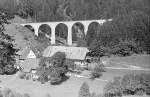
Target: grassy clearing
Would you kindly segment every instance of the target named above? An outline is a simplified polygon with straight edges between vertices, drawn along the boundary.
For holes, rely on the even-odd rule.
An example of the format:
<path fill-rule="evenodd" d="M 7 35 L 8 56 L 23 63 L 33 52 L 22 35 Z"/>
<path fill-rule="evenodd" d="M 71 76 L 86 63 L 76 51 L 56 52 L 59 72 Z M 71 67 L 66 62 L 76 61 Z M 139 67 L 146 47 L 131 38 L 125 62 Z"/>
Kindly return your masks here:
<path fill-rule="evenodd" d="M 87 82 L 90 88 L 91 93 L 92 92 L 96 92 L 94 93 L 99 94 L 103 93 L 103 89 L 106 84 L 114 78 L 112 77 L 118 76 L 122 77 L 124 75 L 128 73 L 137 73 L 135 74 L 141 73 L 146 71 L 140 71 L 122 70 L 107 70 L 107 72 L 104 72 L 102 77 L 100 79 L 102 80 L 91 80 L 87 78 L 83 78 L 71 77 L 66 81 L 59 85 L 50 85 L 50 83 L 41 84 L 40 82 L 36 82 L 28 80 L 20 79 L 16 77 L 14 77 L 15 75 L 10 76 L 4 75 L 3 76 L 1 75 L 0 77 L 2 81 L 2 83 L 0 83 L 0 86 L 5 85 L 7 87 L 11 88 L 13 90 L 17 91 L 22 94 L 23 93 L 27 93 L 33 97 L 43 97 L 49 94 L 53 97 L 78 97 L 78 93 L 81 85 L 85 82 Z M 104 80 L 109 80 L 107 81 L 102 81 Z"/>
<path fill-rule="evenodd" d="M 103 88 L 106 83 L 107 82 L 96 80 L 90 80 L 86 78 L 80 78 L 72 77 L 68 80 L 60 85 L 50 85 L 50 83 L 42 84 L 39 83 L 41 82 L 37 82 L 22 80 L 17 78 L 11 81 L 9 81 L 11 78 L 10 76 L 10 79 L 5 80 L 1 81 L 7 83 L 8 84 L 5 84 L 6 86 L 7 87 L 11 88 L 12 89 L 21 93 L 27 93 L 33 97 L 43 97 L 47 94 L 49 94 L 53 97 L 76 97 L 78 96 L 78 92 L 83 82 L 87 82 L 89 84 L 90 90 L 91 92 L 102 93 Z M 3 84 L 5 83 L 2 83 L 0 85 L 5 85 Z M 7 77 L 6 75 L 5 77 Z M 10 82 L 8 83 L 6 82 Z"/>
<path fill-rule="evenodd" d="M 115 57 L 113 56 L 109 58 L 104 58 L 103 56 L 102 60 L 106 61 L 106 66 L 111 67 L 120 67 L 127 68 L 129 66 L 136 66 L 144 68 L 149 68 L 150 70 L 150 62 L 149 58 L 150 60 L 150 55 L 131 55 L 133 56 L 123 57 Z"/>

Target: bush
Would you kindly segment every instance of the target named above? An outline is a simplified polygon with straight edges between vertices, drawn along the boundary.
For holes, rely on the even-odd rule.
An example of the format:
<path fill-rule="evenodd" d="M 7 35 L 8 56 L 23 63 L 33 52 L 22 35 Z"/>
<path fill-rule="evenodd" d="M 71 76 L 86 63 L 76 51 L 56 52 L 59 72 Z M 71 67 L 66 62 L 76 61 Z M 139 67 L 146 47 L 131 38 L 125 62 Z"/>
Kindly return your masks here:
<path fill-rule="evenodd" d="M 144 92 L 144 86 L 142 82 L 142 76 L 133 74 L 128 74 L 124 76 L 121 82 L 122 87 L 123 91 L 124 94 L 127 95 L 132 95 L 139 94 L 140 91 L 142 94 L 140 94 L 140 95 L 144 94 L 142 92 Z"/>
<path fill-rule="evenodd" d="M 12 74 L 16 73 L 17 70 L 15 69 L 13 65 L 6 65 L 4 68 L 4 73 L 7 74 Z"/>
<path fill-rule="evenodd" d="M 0 75 L 3 75 L 4 73 L 4 71 L 2 67 L 0 67 Z"/>
<path fill-rule="evenodd" d="M 61 83 L 64 77 L 65 77 L 65 73 L 69 72 L 68 71 L 67 65 L 65 64 L 66 56 L 64 53 L 60 52 L 56 52 L 51 58 L 42 58 L 39 65 L 41 66 L 37 69 L 37 75 L 39 75 L 39 79 L 38 80 L 42 83 L 46 83 L 44 82 L 50 81 L 51 84 L 57 84 Z"/>
<path fill-rule="evenodd" d="M 106 85 L 104 88 L 104 96 L 107 97 L 122 97 L 122 89 L 120 79 L 121 78 L 115 77 L 113 81 L 114 82 L 110 82 L 107 84 Z"/>
<path fill-rule="evenodd" d="M 50 74 L 50 83 L 54 85 L 59 84 L 62 80 L 61 76 L 60 76 L 55 72 L 54 72 Z"/>
<path fill-rule="evenodd" d="M 103 64 L 97 64 L 94 68 L 91 73 L 91 79 L 93 79 L 98 78 L 102 76 L 102 72 L 105 72 L 105 69 Z"/>
<path fill-rule="evenodd" d="M 57 83 L 57 84 L 62 81 L 62 79 L 66 76 L 64 75 L 68 72 L 68 68 L 66 64 L 65 63 L 66 57 L 65 53 L 61 52 L 56 52 L 52 57 L 52 64 L 49 68 L 52 72 L 50 74 L 50 79 L 51 83 Z"/>
<path fill-rule="evenodd" d="M 20 79 L 24 79 L 26 76 L 27 75 L 23 72 L 19 72 L 18 75 Z"/>
<path fill-rule="evenodd" d="M 120 78 L 115 77 L 113 82 L 109 82 L 104 88 L 104 93 L 105 97 L 117 97 L 115 96 L 119 97 L 117 96 L 121 97 L 123 95 L 141 95 L 145 94 L 150 95 L 150 74 L 146 73 L 141 73 L 143 74 L 128 74 L 124 75 L 122 79 L 120 81 Z"/>
<path fill-rule="evenodd" d="M 119 43 L 112 47 L 112 54 L 122 56 L 129 56 L 135 53 L 141 53 L 142 51 L 142 50 L 138 44 L 138 42 L 137 44 L 135 40 L 119 40 Z"/>
<path fill-rule="evenodd" d="M 48 68 L 46 67 L 40 67 L 38 68 L 37 69 L 37 75 L 39 76 L 38 81 L 39 81 L 43 84 L 49 80 L 48 77 L 49 73 L 48 72 Z"/>
<path fill-rule="evenodd" d="M 30 73 L 27 73 L 25 77 L 26 80 L 30 80 L 31 78 L 31 77 Z"/>
<path fill-rule="evenodd" d="M 62 52 L 56 52 L 52 57 L 52 63 L 53 67 L 60 67 L 66 64 L 64 64 L 66 59 L 66 54 Z"/>
<path fill-rule="evenodd" d="M 74 61 L 66 59 L 65 63 L 67 66 L 69 70 L 73 71 L 75 68 L 75 66 Z"/>
<path fill-rule="evenodd" d="M 84 82 L 80 88 L 79 95 L 78 97 L 90 97 L 90 93 L 88 84 L 85 82 Z"/>
<path fill-rule="evenodd" d="M 138 76 L 142 77 L 142 82 L 144 89 L 143 89 L 146 94 L 149 95 L 150 95 L 150 74 L 146 73 L 143 73 Z"/>

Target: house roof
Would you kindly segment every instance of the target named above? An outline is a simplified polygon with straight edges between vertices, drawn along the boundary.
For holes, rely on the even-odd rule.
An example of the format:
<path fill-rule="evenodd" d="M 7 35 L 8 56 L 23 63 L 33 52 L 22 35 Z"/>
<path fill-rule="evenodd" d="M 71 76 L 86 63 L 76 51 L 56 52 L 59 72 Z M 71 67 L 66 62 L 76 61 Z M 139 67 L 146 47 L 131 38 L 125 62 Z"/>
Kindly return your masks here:
<path fill-rule="evenodd" d="M 31 50 L 27 47 L 23 48 L 23 49 L 18 51 L 17 54 L 20 55 L 20 59 L 26 59 L 26 58 L 28 55 L 30 51 Z"/>
<path fill-rule="evenodd" d="M 44 50 L 43 55 L 45 57 L 51 57 L 57 52 L 64 52 L 66 54 L 66 58 L 76 60 L 84 60 L 86 56 L 87 52 L 89 52 L 89 50 L 85 47 L 73 47 L 59 46 L 50 46 L 48 47 Z"/>
<path fill-rule="evenodd" d="M 20 55 L 20 59 L 25 59 L 29 58 L 34 55 L 36 58 L 36 56 L 33 50 L 28 47 L 25 47 L 25 48 L 17 52 L 18 55 Z M 32 54 L 32 55 L 31 56 L 31 54 Z"/>

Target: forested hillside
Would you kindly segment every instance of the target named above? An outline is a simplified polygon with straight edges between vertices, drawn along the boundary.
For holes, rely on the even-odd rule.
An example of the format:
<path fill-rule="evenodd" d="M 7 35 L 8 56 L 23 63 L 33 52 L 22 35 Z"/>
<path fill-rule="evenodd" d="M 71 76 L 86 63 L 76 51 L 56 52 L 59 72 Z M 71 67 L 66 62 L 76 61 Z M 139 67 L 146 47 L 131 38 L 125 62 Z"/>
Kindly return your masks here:
<path fill-rule="evenodd" d="M 17 13 L 21 16 L 25 18 L 28 16 L 30 16 L 37 21 L 52 21 L 71 20 L 79 20 L 94 19 L 98 19 L 115 18 L 119 16 L 122 16 L 126 14 L 130 14 L 135 12 L 139 13 L 140 12 L 149 14 L 150 13 L 149 6 L 149 0 L 0 0 L 0 8 L 3 8 L 8 10 L 12 13 Z"/>
<path fill-rule="evenodd" d="M 100 27 L 96 23 L 92 25 L 93 26 L 89 28 L 87 36 L 85 38 L 86 44 L 89 48 L 91 51 L 89 55 L 94 56 L 112 55 L 110 54 L 119 55 L 124 55 L 122 56 L 130 55 L 134 53 L 150 53 L 150 38 L 149 40 L 150 34 L 150 5 L 149 7 L 150 1 L 148 0 L 0 0 L 0 9 L 4 9 L 6 10 L 11 14 L 18 14 L 20 17 L 25 18 L 31 17 L 34 22 L 53 21 L 57 21 L 80 20 L 101 19 L 113 19 L 113 21 L 105 23 L 104 25 Z"/>

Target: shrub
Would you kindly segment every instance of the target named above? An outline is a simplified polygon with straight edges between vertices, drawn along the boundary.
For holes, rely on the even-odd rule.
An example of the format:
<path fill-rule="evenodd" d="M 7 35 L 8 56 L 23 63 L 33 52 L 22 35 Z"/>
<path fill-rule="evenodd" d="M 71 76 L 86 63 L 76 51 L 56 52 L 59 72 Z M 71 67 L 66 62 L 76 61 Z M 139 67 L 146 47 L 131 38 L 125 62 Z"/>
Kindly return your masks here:
<path fill-rule="evenodd" d="M 150 74 L 146 73 L 143 73 L 139 75 L 142 77 L 142 82 L 144 89 L 143 89 L 146 94 L 149 95 L 150 95 Z"/>
<path fill-rule="evenodd" d="M 61 84 L 59 83 L 63 80 L 62 79 L 57 73 L 52 73 L 50 77 L 50 83 L 54 85 L 59 84 Z"/>
<path fill-rule="evenodd" d="M 113 46 L 112 49 L 112 54 L 122 56 L 129 56 L 135 53 L 141 53 L 142 50 L 139 45 L 136 41 L 132 39 L 133 40 L 129 40 L 125 39 L 127 40 L 119 40 L 119 43 Z"/>
<path fill-rule="evenodd" d="M 100 78 L 98 77 L 102 76 L 102 72 L 105 72 L 105 69 L 103 64 L 96 64 L 96 65 L 92 71 L 91 75 L 91 79 Z"/>
<path fill-rule="evenodd" d="M 66 54 L 62 52 L 56 52 L 52 57 L 52 63 L 53 67 L 61 67 L 66 64 L 64 64 L 66 59 Z"/>
<path fill-rule="evenodd" d="M 49 80 L 48 77 L 48 68 L 44 67 L 40 67 L 38 68 L 37 69 L 37 75 L 39 76 L 38 81 L 39 81 L 43 84 Z"/>
<path fill-rule="evenodd" d="M 75 68 L 75 66 L 74 61 L 66 59 L 65 64 L 67 65 L 68 69 L 73 71 Z"/>
<path fill-rule="evenodd" d="M 67 65 L 65 63 L 65 58 L 66 60 L 65 56 L 66 57 L 64 53 L 60 52 L 55 53 L 57 54 L 53 54 L 55 55 L 51 57 L 53 58 L 42 58 L 39 65 L 41 66 L 37 69 L 37 75 L 39 75 L 39 79 L 38 80 L 42 83 L 46 83 L 44 82 L 50 81 L 51 84 L 57 84 L 61 83 L 63 79 L 65 76 L 65 74 L 68 70 Z"/>
<path fill-rule="evenodd" d="M 52 84 L 56 84 L 55 83 L 57 84 L 62 81 L 62 79 L 66 76 L 64 75 L 68 72 L 68 68 L 66 64 L 65 63 L 66 57 L 65 53 L 60 52 L 56 52 L 52 57 L 52 64 L 53 65 L 49 66 L 50 72 L 51 70 L 50 76 L 50 80 Z"/>
<path fill-rule="evenodd" d="M 85 82 L 84 82 L 80 88 L 79 95 L 78 97 L 90 97 L 90 93 L 88 84 Z"/>
<path fill-rule="evenodd" d="M 107 97 L 122 97 L 122 91 L 120 79 L 121 78 L 115 77 L 113 81 L 108 83 L 108 85 L 107 83 L 105 87 L 104 88 L 104 96 Z"/>
<path fill-rule="evenodd" d="M 15 69 L 13 65 L 6 65 L 4 68 L 4 73 L 7 74 L 13 74 L 18 70 Z"/>
<path fill-rule="evenodd" d="M 139 75 L 132 74 L 128 74 L 124 76 L 121 82 L 122 87 L 123 91 L 124 94 L 127 95 L 134 95 L 138 93 L 136 92 L 141 92 L 141 94 L 143 90 L 144 92 L 144 85 L 142 83 L 142 77 Z"/>
<path fill-rule="evenodd" d="M 4 74 L 4 71 L 2 67 L 0 67 L 0 75 Z"/>
<path fill-rule="evenodd" d="M 24 79 L 26 76 L 27 75 L 23 72 L 19 72 L 19 74 L 18 75 L 20 79 Z"/>
<path fill-rule="evenodd" d="M 30 80 L 31 79 L 31 75 L 27 73 L 25 77 L 26 80 Z"/>
<path fill-rule="evenodd" d="M 139 74 L 128 74 L 124 75 L 122 79 L 120 81 L 120 78 L 115 77 L 113 82 L 109 82 L 104 88 L 104 93 L 105 97 L 117 97 L 115 96 L 119 97 L 117 96 L 121 97 L 123 95 L 141 95 L 145 94 L 150 95 L 150 74 L 146 73 L 143 73 Z"/>

